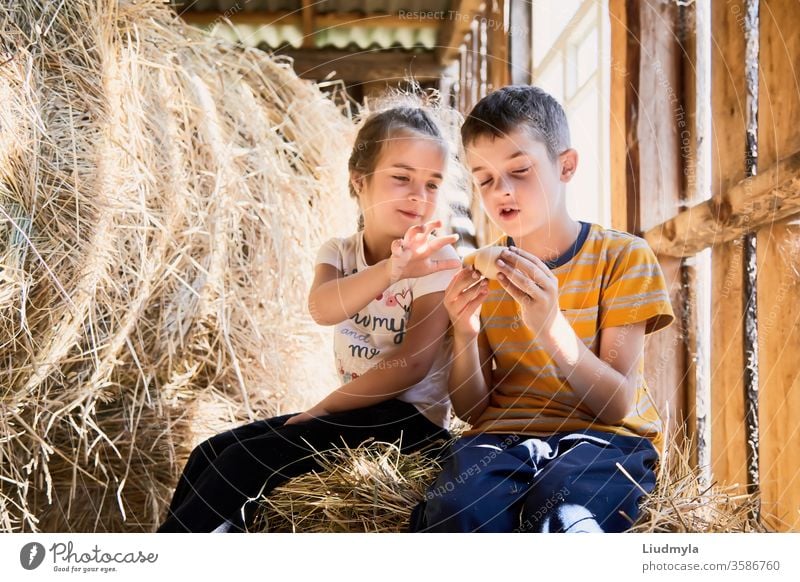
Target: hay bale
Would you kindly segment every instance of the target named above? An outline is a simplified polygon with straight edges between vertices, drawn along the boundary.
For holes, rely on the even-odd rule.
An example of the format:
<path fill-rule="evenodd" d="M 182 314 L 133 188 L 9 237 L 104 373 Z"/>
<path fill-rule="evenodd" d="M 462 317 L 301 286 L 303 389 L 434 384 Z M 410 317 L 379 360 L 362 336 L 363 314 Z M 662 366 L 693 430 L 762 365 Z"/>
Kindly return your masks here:
<path fill-rule="evenodd" d="M 659 464 L 655 490 L 646 496 L 642 502 L 640 515 L 630 529 L 631 533 L 715 533 L 766 532 L 770 529 L 761 521 L 757 511 L 760 501 L 759 495 L 737 493 L 738 485 L 703 484 L 701 470 L 691 463 L 692 444 L 684 429 L 671 437 L 667 435 L 667 445 L 663 459 Z"/>
<path fill-rule="evenodd" d="M 233 424 L 306 406 L 336 383 L 332 363 L 317 354 L 331 352 L 330 338 L 312 323 L 305 306 L 314 254 L 324 239 L 352 231 L 356 210 L 347 193 L 346 162 L 353 124 L 313 86 L 297 78 L 289 66 L 255 50 L 237 48 L 185 26 L 161 1 L 72 0 L 64 3 L 4 3 L 0 8 L 0 278 L 0 357 L 4 363 L 0 407 L 0 531 L 151 531 L 159 521 L 189 450 L 201 439 Z"/>
<path fill-rule="evenodd" d="M 401 454 L 397 444 L 368 443 L 353 449 L 346 448 L 316 454 L 321 470 L 291 480 L 260 499 L 254 531 L 263 532 L 406 532 L 411 512 L 441 468 L 433 457 L 424 453 Z M 769 528 L 751 516 L 758 502 L 757 496 L 736 494 L 733 487 L 701 487 L 699 471 L 691 466 L 688 439 L 679 440 L 671 439 L 663 462 L 659 464 L 656 489 L 645 497 L 641 504 L 641 514 L 628 532 L 635 533 L 663 533 L 667 532 L 698 533 L 766 532 Z M 454 434 L 464 429 L 460 424 Z"/>
<path fill-rule="evenodd" d="M 423 497 L 427 486 L 434 478 L 440 467 L 428 451 L 401 454 L 399 443 L 372 442 L 355 448 L 346 447 L 318 453 L 317 458 L 322 470 L 298 477 L 275 489 L 271 495 L 261 497 L 253 532 L 335 532 L 342 533 L 375 532 L 402 532 L 407 530 L 409 516 L 413 508 Z"/>

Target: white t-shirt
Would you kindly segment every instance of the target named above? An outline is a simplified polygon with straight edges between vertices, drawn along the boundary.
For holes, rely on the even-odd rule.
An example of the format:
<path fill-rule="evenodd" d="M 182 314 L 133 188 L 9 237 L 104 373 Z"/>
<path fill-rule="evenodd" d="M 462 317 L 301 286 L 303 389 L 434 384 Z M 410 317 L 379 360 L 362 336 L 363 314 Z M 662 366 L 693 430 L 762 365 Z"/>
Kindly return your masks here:
<path fill-rule="evenodd" d="M 430 293 L 444 291 L 458 269 L 443 271 L 417 278 L 399 280 L 349 319 L 334 326 L 334 350 L 336 366 L 341 382 L 345 384 L 365 373 L 377 363 L 388 357 L 404 340 L 413 300 Z M 452 339 L 449 333 L 444 338 L 439 352 L 428 375 L 420 382 L 410 387 L 396 398 L 413 405 L 432 422 L 445 428 L 449 426 L 450 406 L 447 385 L 452 349 Z M 324 263 L 332 265 L 348 276 L 368 267 L 364 257 L 363 230 L 344 238 L 332 238 L 322 245 L 317 255 L 316 264 Z M 449 244 L 432 255 L 437 259 L 459 259 L 455 251 Z"/>

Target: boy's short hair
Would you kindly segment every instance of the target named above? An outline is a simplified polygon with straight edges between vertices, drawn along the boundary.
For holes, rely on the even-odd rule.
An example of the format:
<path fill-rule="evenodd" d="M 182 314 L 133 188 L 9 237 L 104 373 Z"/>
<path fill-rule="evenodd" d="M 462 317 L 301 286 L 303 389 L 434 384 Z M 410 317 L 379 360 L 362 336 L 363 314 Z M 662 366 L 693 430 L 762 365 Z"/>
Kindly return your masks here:
<path fill-rule="evenodd" d="M 511 85 L 492 92 L 477 103 L 469 114 L 461 128 L 462 142 L 465 147 L 482 137 L 504 137 L 523 125 L 538 140 L 545 144 L 550 158 L 555 161 L 560 154 L 570 147 L 570 132 L 565 112 L 557 100 L 539 87 L 527 85 Z"/>

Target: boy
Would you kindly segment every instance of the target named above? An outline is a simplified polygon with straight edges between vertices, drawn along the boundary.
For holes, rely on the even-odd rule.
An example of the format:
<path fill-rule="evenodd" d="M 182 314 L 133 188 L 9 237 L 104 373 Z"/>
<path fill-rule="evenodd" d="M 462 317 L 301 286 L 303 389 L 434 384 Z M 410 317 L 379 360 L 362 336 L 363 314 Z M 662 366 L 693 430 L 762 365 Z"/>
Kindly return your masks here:
<path fill-rule="evenodd" d="M 463 268 L 453 279 L 445 293 L 445 304 L 454 330 L 453 361 L 448 386 L 455 413 L 473 426 L 452 446 L 442 472 L 412 516 L 412 531 L 551 532 L 625 531 L 637 517 L 642 490 L 652 491 L 662 437 L 661 422 L 642 375 L 644 335 L 669 325 L 674 317 L 659 264 L 646 243 L 638 237 L 572 219 L 565 208 L 565 187 L 576 171 L 578 155 L 571 147 L 565 111 L 550 95 L 533 86 L 508 86 L 487 96 L 474 107 L 461 129 L 467 159 L 489 218 L 506 234 L 496 243 L 507 247 L 498 261 L 498 281 L 481 280 L 474 270 Z"/>

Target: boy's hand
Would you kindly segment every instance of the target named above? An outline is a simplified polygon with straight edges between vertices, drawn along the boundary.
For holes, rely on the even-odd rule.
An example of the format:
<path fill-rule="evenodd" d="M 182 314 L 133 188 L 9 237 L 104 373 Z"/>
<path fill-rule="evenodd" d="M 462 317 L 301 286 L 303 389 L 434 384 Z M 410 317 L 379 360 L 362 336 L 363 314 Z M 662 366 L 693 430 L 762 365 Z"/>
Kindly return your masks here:
<path fill-rule="evenodd" d="M 532 330 L 541 333 L 549 333 L 560 313 L 558 298 L 558 279 L 541 259 L 517 247 L 510 247 L 501 254 L 498 264 L 500 271 L 498 280 L 505 290 L 521 305 L 523 323 Z"/>
<path fill-rule="evenodd" d="M 462 265 L 458 259 L 446 260 L 437 260 L 429 257 L 441 248 L 458 240 L 458 234 L 441 237 L 429 238 L 431 231 L 442 226 L 442 222 L 438 220 L 409 228 L 402 239 L 397 239 L 391 245 L 392 255 L 389 261 L 390 283 L 394 283 L 401 279 L 421 277 L 439 271 L 458 268 Z"/>
<path fill-rule="evenodd" d="M 480 330 L 480 309 L 488 294 L 488 282 L 485 278 L 477 284 L 480 274 L 472 268 L 462 268 L 453 278 L 445 291 L 444 304 L 453 327 L 454 335 L 470 340 L 476 337 Z"/>

